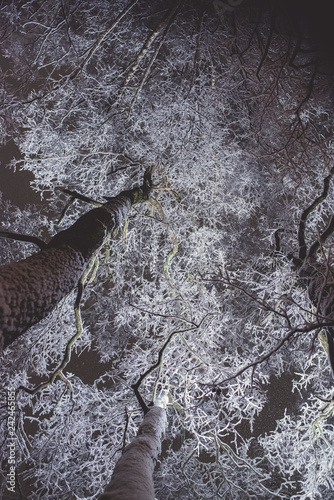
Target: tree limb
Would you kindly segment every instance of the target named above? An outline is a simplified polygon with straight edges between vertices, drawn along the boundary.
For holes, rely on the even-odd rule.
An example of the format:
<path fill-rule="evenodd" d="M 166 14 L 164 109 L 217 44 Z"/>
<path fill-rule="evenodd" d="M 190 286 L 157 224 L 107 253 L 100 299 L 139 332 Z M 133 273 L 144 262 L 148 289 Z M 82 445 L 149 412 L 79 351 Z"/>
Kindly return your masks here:
<path fill-rule="evenodd" d="M 107 38 L 111 34 L 114 29 L 123 18 L 132 8 L 139 0 L 134 0 L 124 8 L 122 12 L 118 15 L 109 28 L 107 28 L 97 40 L 93 43 L 91 47 L 87 52 L 87 54 L 80 64 L 78 68 L 71 73 L 70 78 L 74 79 L 78 74 L 86 66 L 93 56 L 98 49 Z"/>
<path fill-rule="evenodd" d="M 67 189 L 62 189 L 62 190 L 64 193 L 69 195 L 76 199 L 89 203 L 95 206 L 99 207 L 103 206 L 103 203 L 99 202 L 77 192 L 78 191 L 74 191 Z"/>
<path fill-rule="evenodd" d="M 5 237 L 10 239 L 32 243 L 36 245 L 42 250 L 46 248 L 47 244 L 42 240 L 37 237 L 33 236 L 16 233 L 14 233 L 6 231 L 0 231 L 0 237 Z"/>
<path fill-rule="evenodd" d="M 312 258 L 319 249 L 321 246 L 334 231 L 334 215 L 332 215 L 326 229 L 325 230 L 320 236 L 317 241 L 314 242 L 311 246 L 308 252 L 307 257 L 308 258 Z"/>
<path fill-rule="evenodd" d="M 26 259 L 6 265 L 0 267 L 0 349 L 9 345 L 32 326 L 44 318 L 56 307 L 58 303 L 76 287 L 88 264 L 91 259 L 110 236 L 121 226 L 133 206 L 148 200 L 152 186 L 152 168 L 148 168 L 144 175 L 143 184 L 122 192 L 101 206 L 83 214 L 71 226 L 55 235 L 44 249 Z"/>
<path fill-rule="evenodd" d="M 330 183 L 331 179 L 334 174 L 334 167 L 332 167 L 328 176 L 324 179 L 323 188 L 321 195 L 316 198 L 302 213 L 300 220 L 298 232 L 299 254 L 299 259 L 304 260 L 307 255 L 307 248 L 305 240 L 305 228 L 307 219 L 310 213 L 327 197 Z"/>
<path fill-rule="evenodd" d="M 253 368 L 262 363 L 266 361 L 274 354 L 279 351 L 286 342 L 295 335 L 298 334 L 307 333 L 315 330 L 319 330 L 330 326 L 334 327 L 334 319 L 333 321 L 321 324 L 317 323 L 312 323 L 307 326 L 291 330 L 270 350 L 262 356 L 255 360 L 249 363 L 240 369 L 232 375 L 224 379 L 220 382 L 214 382 L 213 386 L 221 385 L 225 383 L 238 377 L 246 371 L 251 368 Z"/>
<path fill-rule="evenodd" d="M 157 47 L 152 56 L 142 78 L 139 86 L 136 91 L 134 96 L 131 102 L 131 108 L 141 91 L 151 71 L 151 69 L 160 51 L 162 45 L 170 27 L 176 17 L 177 13 L 184 1 L 185 0 L 180 0 L 172 10 L 166 22 L 166 25 L 159 42 Z"/>

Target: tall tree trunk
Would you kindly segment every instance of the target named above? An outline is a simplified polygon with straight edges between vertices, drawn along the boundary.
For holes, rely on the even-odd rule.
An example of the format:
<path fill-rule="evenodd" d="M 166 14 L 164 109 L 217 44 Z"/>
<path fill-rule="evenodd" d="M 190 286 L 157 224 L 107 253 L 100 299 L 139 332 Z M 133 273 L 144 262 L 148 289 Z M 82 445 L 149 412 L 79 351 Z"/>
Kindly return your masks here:
<path fill-rule="evenodd" d="M 69 228 L 56 234 L 49 243 L 46 248 L 24 260 L 6 265 L 0 267 L 0 352 L 14 341 L 28 329 L 48 315 L 55 307 L 77 284 L 89 261 L 105 241 L 106 237 L 122 226 L 125 218 L 133 205 L 148 200 L 151 187 L 151 170 L 145 173 L 143 185 L 121 193 L 103 205 L 84 214 Z"/>
<path fill-rule="evenodd" d="M 334 321 L 334 271 L 329 264 L 327 265 L 318 262 L 314 259 L 305 259 L 305 260 L 299 271 L 299 274 L 304 283 L 307 287 L 309 297 L 313 305 L 316 307 L 319 321 L 320 322 L 326 323 Z M 329 326 L 324 328 L 327 339 L 327 352 L 333 374 L 334 376 L 334 327 Z"/>
<path fill-rule="evenodd" d="M 164 431 L 165 423 L 165 409 L 159 406 L 153 406 L 146 414 L 139 428 L 138 434 L 129 445 L 125 447 L 122 455 L 115 467 L 111 481 L 102 494 L 98 498 L 98 500 L 155 500 L 153 477 L 154 467 L 161 449 L 161 437 Z"/>

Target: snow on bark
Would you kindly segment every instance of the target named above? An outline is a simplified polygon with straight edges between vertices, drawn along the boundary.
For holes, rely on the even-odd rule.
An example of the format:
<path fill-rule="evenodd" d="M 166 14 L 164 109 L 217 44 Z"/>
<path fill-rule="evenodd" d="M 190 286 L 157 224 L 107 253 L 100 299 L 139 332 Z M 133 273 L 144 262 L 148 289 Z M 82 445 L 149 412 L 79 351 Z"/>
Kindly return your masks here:
<path fill-rule="evenodd" d="M 69 228 L 56 234 L 51 240 L 46 248 L 24 260 L 6 265 L 0 267 L 0 354 L 4 347 L 8 346 L 29 328 L 47 316 L 66 295 L 74 289 L 82 275 L 89 261 L 104 242 L 106 237 L 111 234 L 124 223 L 125 218 L 133 205 L 147 200 L 151 187 L 150 171 L 146 171 L 144 178 L 144 183 L 142 187 L 136 187 L 131 190 L 122 192 L 118 196 L 109 199 L 107 203 L 84 214 Z"/>
<path fill-rule="evenodd" d="M 156 461 L 161 450 L 161 438 L 164 431 L 166 419 L 166 413 L 164 408 L 157 406 L 153 406 L 146 414 L 139 428 L 138 434 L 129 445 L 125 447 L 122 455 L 115 467 L 112 478 L 104 493 L 99 496 L 99 500 L 155 500 L 153 477 L 153 473 Z"/>

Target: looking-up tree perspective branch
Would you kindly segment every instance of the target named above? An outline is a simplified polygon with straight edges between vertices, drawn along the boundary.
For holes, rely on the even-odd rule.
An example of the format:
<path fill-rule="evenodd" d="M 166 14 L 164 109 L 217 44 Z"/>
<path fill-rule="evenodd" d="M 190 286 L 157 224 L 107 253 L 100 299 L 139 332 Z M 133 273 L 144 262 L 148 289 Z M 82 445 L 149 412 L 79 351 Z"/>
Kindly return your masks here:
<path fill-rule="evenodd" d="M 166 418 L 166 411 L 167 396 L 163 394 L 156 399 L 154 406 L 153 406 L 145 412 L 143 420 L 139 427 L 138 434 L 124 449 L 121 457 L 117 463 L 111 480 L 103 494 L 99 496 L 99 500 L 121 500 L 125 498 L 129 499 L 144 500 L 155 500 L 153 477 L 154 468 L 161 450 L 161 440 L 165 430 Z"/>
<path fill-rule="evenodd" d="M 334 411 L 332 335 L 333 177 L 333 57 L 328 48 L 333 39 L 324 2 L 269 0 L 218 1 L 192 0 L 96 0 L 16 0 L 1 3 L 0 17 L 1 160 L 0 171 L 1 211 L 0 232 L 1 319 L 5 345 L 1 358 L 0 448 L 1 452 L 0 495 L 4 498 L 90 500 L 105 492 L 119 459 L 124 464 L 128 444 L 136 442 L 143 409 L 152 410 L 158 394 L 167 394 L 165 435 L 158 462 L 148 464 L 150 493 L 160 500 L 250 499 L 311 500 L 331 498 L 334 487 L 333 465 Z M 160 186 L 142 183 L 143 170 L 153 164 Z M 108 242 L 109 235 L 125 222 L 123 235 Z M 102 244 L 105 252 L 98 266 L 94 259 Z M 82 202 L 93 206 L 83 214 Z M 33 278 L 26 272 L 32 264 Z"/>
<path fill-rule="evenodd" d="M 305 239 L 305 226 L 308 217 L 317 206 L 328 197 L 329 184 L 334 173 L 334 166 L 330 172 L 324 180 L 324 185 L 322 194 L 314 200 L 312 204 L 303 211 L 300 221 L 298 233 L 299 249 L 298 258 L 292 257 L 293 262 L 296 264 L 297 271 L 307 287 L 309 297 L 316 310 L 317 318 L 320 322 L 333 321 L 334 305 L 333 270 L 331 258 L 331 254 L 325 255 L 325 263 L 319 262 L 316 258 L 316 252 L 323 249 L 324 244 L 334 231 L 334 215 L 331 215 L 326 228 L 310 246 L 308 251 Z M 327 340 L 327 344 L 326 349 L 334 376 L 334 329 L 328 326 L 325 329 Z"/>
<path fill-rule="evenodd" d="M 56 234 L 40 252 L 20 262 L 9 264 L 0 268 L 0 338 L 5 348 L 9 345 L 30 327 L 45 317 L 77 284 L 90 260 L 94 258 L 106 240 L 122 226 L 132 206 L 148 200 L 152 184 L 151 179 L 151 170 L 146 170 L 143 185 L 121 193 L 102 205 L 82 215 L 71 227 Z"/>

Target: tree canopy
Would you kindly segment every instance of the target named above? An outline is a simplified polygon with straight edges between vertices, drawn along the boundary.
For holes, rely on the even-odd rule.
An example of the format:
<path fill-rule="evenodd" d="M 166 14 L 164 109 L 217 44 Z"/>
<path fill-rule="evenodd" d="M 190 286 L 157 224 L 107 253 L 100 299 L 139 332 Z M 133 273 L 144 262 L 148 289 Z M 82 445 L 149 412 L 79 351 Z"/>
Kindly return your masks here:
<path fill-rule="evenodd" d="M 152 168 L 153 184 L 150 200 L 134 206 L 122 231 L 99 251 L 99 266 L 91 268 L 80 291 L 73 289 L 48 316 L 5 349 L 1 361 L 1 449 L 3 454 L 1 495 L 13 499 L 5 484 L 8 471 L 8 388 L 15 388 L 16 497 L 38 499 L 91 499 L 104 490 L 123 448 L 135 435 L 142 418 L 138 393 L 147 407 L 162 390 L 168 395 L 167 425 L 159 463 L 155 471 L 155 495 L 159 500 L 272 498 L 302 500 L 329 498 L 334 488 L 332 335 L 334 304 L 332 265 L 332 236 L 334 153 L 333 67 L 323 10 L 307 2 L 301 12 L 299 2 L 173 0 L 163 1 L 18 0 L 1 2 L 1 136 L 3 156 L 12 151 L 11 169 L 18 185 L 29 171 L 31 187 L 40 201 L 19 206 L 11 202 L 1 184 L 2 231 L 33 236 L 46 242 L 71 225 L 90 209 L 86 201 L 101 204 L 142 182 L 145 171 Z M 1 265 L 21 260 L 38 251 L 32 244 L 1 237 Z"/>

